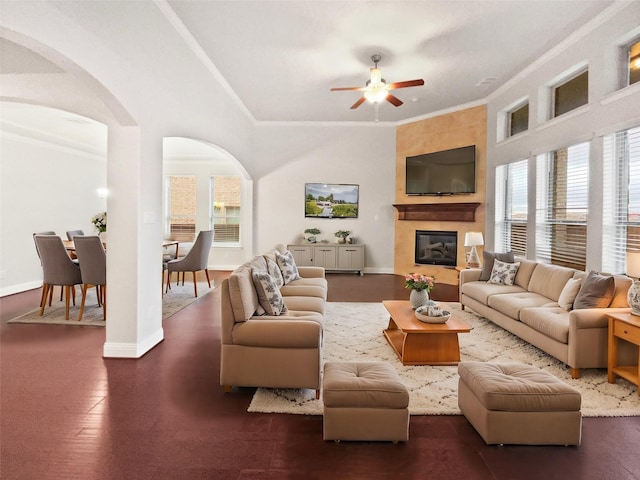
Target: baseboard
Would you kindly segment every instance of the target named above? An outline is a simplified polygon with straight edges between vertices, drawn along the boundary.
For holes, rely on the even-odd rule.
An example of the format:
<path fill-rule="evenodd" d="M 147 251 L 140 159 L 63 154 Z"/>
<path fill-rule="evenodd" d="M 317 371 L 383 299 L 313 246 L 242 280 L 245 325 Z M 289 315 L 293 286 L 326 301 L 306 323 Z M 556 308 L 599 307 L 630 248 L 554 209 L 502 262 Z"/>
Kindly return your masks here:
<path fill-rule="evenodd" d="M 163 328 L 159 328 L 155 333 L 139 344 L 135 343 L 127 343 L 105 342 L 103 349 L 103 357 L 108 358 L 140 358 L 158 344 L 164 340 Z"/>
<path fill-rule="evenodd" d="M 42 280 L 32 281 L 0 288 L 0 297 L 4 297 L 10 295 L 23 292 L 30 290 L 36 289 L 42 287 Z"/>

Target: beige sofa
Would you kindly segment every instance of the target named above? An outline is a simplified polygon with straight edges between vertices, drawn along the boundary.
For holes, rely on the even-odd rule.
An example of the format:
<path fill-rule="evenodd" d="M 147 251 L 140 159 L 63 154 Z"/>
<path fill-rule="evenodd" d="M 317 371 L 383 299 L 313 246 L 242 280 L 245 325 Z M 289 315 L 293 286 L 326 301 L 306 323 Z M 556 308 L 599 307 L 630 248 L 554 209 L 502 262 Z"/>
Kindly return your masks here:
<path fill-rule="evenodd" d="M 267 259 L 275 260 L 276 249 L 262 255 L 256 256 L 233 271 L 229 278 L 223 281 L 221 287 L 221 350 L 220 383 L 228 392 L 233 386 L 244 387 L 302 388 L 315 389 L 319 398 L 321 379 L 323 323 L 327 293 L 327 284 L 322 267 L 297 267 L 301 278 L 279 287 L 287 311 L 277 315 L 267 315 L 261 306 L 252 276 L 252 271 L 268 271 Z M 277 251 L 284 254 L 287 248 L 279 244 Z"/>
<path fill-rule="evenodd" d="M 579 378 L 579 368 L 607 368 L 608 321 L 606 312 L 630 312 L 626 297 L 632 279 L 624 276 L 615 276 L 615 290 L 613 298 L 608 308 L 563 309 L 558 303 L 561 292 L 569 280 L 586 274 L 566 267 L 556 266 L 518 258 L 520 264 L 513 285 L 494 284 L 479 280 L 481 269 L 468 269 L 460 272 L 460 300 L 463 309 L 468 307 L 505 329 L 570 366 L 572 378 Z"/>

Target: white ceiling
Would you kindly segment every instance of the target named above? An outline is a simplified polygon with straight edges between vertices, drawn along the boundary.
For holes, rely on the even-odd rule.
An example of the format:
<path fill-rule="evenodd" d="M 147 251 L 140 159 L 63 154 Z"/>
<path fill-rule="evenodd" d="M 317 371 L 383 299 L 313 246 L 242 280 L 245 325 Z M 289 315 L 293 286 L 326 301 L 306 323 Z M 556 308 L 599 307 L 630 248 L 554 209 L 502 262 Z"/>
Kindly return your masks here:
<path fill-rule="evenodd" d="M 363 86 L 369 76 L 370 58 L 375 52 L 383 55 L 379 66 L 387 82 L 424 78 L 425 86 L 400 89 L 392 92 L 405 103 L 397 108 L 386 102 L 380 107 L 380 122 L 400 122 L 480 101 L 586 22 L 611 5 L 611 0 L 516 0 L 333 1 L 155 0 L 167 19 L 195 40 L 254 119 L 260 122 L 316 122 L 373 121 L 375 108 L 367 102 L 354 111 L 349 108 L 360 96 L 360 92 L 331 92 L 330 87 Z M 0 38 L 1 57 L 0 68 L 5 87 L 15 85 L 16 90 L 26 82 L 54 84 L 53 79 L 65 85 L 58 93 L 75 92 L 68 101 L 81 102 L 78 85 L 56 66 L 36 54 Z M 81 114 L 85 107 L 81 104 L 67 109 Z M 3 108 L 4 121 L 13 112 Z M 34 103 L 48 104 L 38 99 L 30 99 Z M 141 18 L 138 23 L 144 29 L 145 19 Z M 92 106 L 88 98 L 86 110 Z"/>

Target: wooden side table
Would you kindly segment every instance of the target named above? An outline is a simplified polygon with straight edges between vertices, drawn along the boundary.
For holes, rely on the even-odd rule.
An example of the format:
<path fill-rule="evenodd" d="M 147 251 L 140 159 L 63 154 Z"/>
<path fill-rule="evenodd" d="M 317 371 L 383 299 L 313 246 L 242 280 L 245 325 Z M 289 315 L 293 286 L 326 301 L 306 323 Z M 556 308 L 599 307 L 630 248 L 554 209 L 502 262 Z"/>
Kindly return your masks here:
<path fill-rule="evenodd" d="M 639 385 L 640 371 L 640 316 L 636 316 L 629 313 L 611 313 L 606 315 L 609 319 L 608 332 L 608 383 L 614 383 L 617 375 L 623 378 L 638 386 Z M 638 361 L 638 365 L 629 366 L 618 364 L 618 342 L 620 338 L 639 347 Z M 637 393 L 640 395 L 640 388 Z"/>

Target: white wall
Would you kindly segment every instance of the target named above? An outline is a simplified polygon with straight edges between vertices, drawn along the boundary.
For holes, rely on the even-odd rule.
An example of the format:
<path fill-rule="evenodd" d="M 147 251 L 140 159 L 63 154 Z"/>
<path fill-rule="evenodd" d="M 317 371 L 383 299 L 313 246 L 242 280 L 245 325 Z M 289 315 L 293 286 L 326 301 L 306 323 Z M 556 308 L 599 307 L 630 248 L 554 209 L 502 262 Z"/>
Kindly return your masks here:
<path fill-rule="evenodd" d="M 2 130 L 0 134 L 0 202 L 1 206 L 0 259 L 0 296 L 41 286 L 42 270 L 32 238 L 32 233 L 51 230 L 66 239 L 66 230 L 82 229 L 87 234 L 96 233 L 90 220 L 95 214 L 106 210 L 106 200 L 98 197 L 96 189 L 106 187 L 106 158 L 31 137 L 27 137 Z"/>
<path fill-rule="evenodd" d="M 587 269 L 600 269 L 602 228 L 602 183 L 602 138 L 606 134 L 640 124 L 640 84 L 619 90 L 619 47 L 640 34 L 640 2 L 620 2 L 604 12 L 543 56 L 536 62 L 490 96 L 488 100 L 487 183 L 486 248 L 492 250 L 494 243 L 493 219 L 495 212 L 494 200 L 495 194 L 494 182 L 495 166 L 522 159 L 529 159 L 529 195 L 533 200 L 535 155 L 586 141 L 590 141 L 590 198 L 588 227 Z M 589 104 L 552 120 L 547 120 L 548 87 L 556 79 L 577 66 L 587 64 L 589 69 Z M 530 99 L 529 131 L 498 142 L 502 126 L 501 113 L 526 96 Z M 535 228 L 533 202 L 529 201 L 529 229 Z"/>
<path fill-rule="evenodd" d="M 333 242 L 333 233 L 340 229 L 351 230 L 357 242 L 366 244 L 365 271 L 371 273 L 392 273 L 393 269 L 394 210 L 392 206 L 395 196 L 395 126 L 317 126 L 259 127 L 256 142 L 256 158 L 268 171 L 256 180 L 255 201 L 256 249 L 264 252 L 279 243 L 292 243 L 301 241 L 304 229 L 317 226 L 322 232 L 321 237 Z M 304 217 L 304 183 L 337 183 L 359 184 L 359 215 L 357 219 L 310 219 Z"/>

